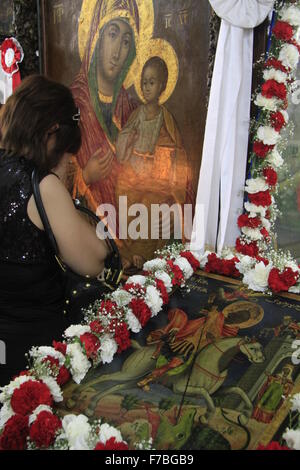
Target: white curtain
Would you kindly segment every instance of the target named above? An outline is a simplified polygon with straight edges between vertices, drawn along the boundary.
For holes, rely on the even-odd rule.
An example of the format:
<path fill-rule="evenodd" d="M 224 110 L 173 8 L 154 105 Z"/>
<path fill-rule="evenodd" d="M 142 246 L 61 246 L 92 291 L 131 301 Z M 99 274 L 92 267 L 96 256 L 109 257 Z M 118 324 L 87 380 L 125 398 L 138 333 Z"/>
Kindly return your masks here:
<path fill-rule="evenodd" d="M 208 0 L 218 16 L 222 18 L 217 48 L 207 117 L 199 182 L 196 203 L 196 207 L 191 244 L 193 250 L 203 252 L 206 244 L 220 253 L 224 246 L 234 246 L 238 235 L 237 218 L 242 211 L 247 155 L 250 113 L 253 51 L 253 28 L 263 22 L 273 7 L 274 0 Z"/>

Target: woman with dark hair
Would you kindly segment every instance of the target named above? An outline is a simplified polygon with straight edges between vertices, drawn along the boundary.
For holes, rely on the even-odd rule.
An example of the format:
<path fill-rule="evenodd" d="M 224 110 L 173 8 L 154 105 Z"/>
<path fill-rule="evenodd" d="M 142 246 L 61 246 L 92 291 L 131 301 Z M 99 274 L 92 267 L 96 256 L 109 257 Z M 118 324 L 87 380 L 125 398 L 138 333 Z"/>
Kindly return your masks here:
<path fill-rule="evenodd" d="M 64 309 L 64 289 L 60 269 L 54 257 L 35 204 L 31 182 L 33 168 L 39 169 L 41 196 L 61 257 L 72 270 L 82 275 L 95 276 L 102 272 L 107 252 L 105 242 L 98 239 L 94 229 L 77 213 L 70 196 L 63 183 L 71 155 L 79 150 L 81 143 L 80 129 L 78 125 L 79 111 L 76 107 L 70 90 L 64 86 L 41 76 L 30 76 L 23 81 L 1 110 L 0 117 L 1 140 L 0 159 L 0 340 L 5 343 L 6 355 L 5 364 L 0 364 L 0 384 L 4 385 L 26 365 L 25 354 L 32 346 L 50 345 L 53 339 L 59 339 L 67 325 Z"/>

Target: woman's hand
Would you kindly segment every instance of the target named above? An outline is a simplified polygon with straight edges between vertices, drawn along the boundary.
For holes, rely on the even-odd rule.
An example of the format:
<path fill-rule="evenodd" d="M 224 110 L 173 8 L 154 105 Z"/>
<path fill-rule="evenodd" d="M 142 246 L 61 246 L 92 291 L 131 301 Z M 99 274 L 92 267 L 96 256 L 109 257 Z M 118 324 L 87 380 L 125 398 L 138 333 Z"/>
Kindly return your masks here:
<path fill-rule="evenodd" d="M 103 156 L 102 153 L 102 149 L 99 149 L 93 154 L 87 163 L 83 170 L 83 178 L 86 184 L 89 185 L 95 183 L 100 180 L 106 178 L 109 174 L 111 170 L 111 166 L 113 161 L 114 155 L 110 148 L 107 153 Z"/>

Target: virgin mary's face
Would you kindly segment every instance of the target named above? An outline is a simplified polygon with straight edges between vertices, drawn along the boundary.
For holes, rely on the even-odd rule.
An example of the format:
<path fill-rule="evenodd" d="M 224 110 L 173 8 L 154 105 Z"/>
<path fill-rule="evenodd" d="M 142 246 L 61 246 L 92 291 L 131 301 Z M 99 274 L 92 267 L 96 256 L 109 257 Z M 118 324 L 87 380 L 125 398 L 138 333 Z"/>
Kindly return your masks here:
<path fill-rule="evenodd" d="M 100 49 L 100 71 L 106 80 L 114 82 L 120 73 L 128 56 L 133 40 L 131 28 L 126 22 L 116 19 L 109 22 L 102 33 Z"/>

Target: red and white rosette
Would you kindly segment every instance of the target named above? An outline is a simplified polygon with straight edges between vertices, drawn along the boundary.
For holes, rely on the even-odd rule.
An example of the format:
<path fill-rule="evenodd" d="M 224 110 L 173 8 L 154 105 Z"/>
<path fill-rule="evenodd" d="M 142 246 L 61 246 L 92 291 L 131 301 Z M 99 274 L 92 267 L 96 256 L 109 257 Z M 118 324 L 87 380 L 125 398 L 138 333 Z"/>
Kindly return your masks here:
<path fill-rule="evenodd" d="M 11 37 L 4 40 L 0 47 L 1 55 L 1 65 L 4 72 L 6 74 L 12 78 L 12 84 L 13 92 L 21 82 L 19 67 L 19 63 L 24 59 L 24 53 L 22 48 L 20 44 L 15 38 Z"/>

